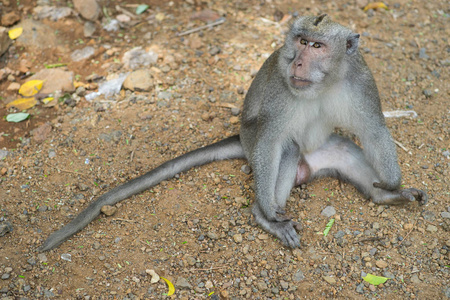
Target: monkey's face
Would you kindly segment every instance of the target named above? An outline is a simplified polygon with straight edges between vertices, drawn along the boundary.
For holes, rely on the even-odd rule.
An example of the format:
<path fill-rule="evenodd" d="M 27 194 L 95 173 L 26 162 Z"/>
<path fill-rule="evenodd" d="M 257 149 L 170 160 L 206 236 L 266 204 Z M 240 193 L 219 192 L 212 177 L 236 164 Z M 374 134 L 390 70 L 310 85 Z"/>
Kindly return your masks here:
<path fill-rule="evenodd" d="M 317 17 L 301 17 L 295 21 L 286 39 L 282 52 L 285 59 L 284 63 L 280 64 L 286 74 L 288 81 L 294 92 L 301 92 L 303 95 L 307 91 L 314 91 L 314 94 L 318 93 L 337 80 L 342 77 L 342 73 L 345 73 L 347 68 L 347 58 L 353 55 L 356 51 L 358 44 L 359 35 L 355 34 L 351 30 L 331 21 L 328 17 L 322 16 Z"/>

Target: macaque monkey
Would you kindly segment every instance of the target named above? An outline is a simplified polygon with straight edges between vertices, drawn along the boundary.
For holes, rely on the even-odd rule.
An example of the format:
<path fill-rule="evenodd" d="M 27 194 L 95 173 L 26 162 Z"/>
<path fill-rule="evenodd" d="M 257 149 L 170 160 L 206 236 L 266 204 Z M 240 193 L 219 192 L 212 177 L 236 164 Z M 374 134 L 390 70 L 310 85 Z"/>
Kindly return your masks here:
<path fill-rule="evenodd" d="M 99 215 L 102 205 L 112 205 L 193 167 L 223 159 L 246 158 L 252 167 L 255 183 L 255 199 L 252 209 L 256 222 L 263 228 L 278 238 L 285 245 L 292 248 L 300 246 L 296 223 L 287 216 L 284 210 L 287 199 L 293 186 L 307 183 L 316 178 L 326 176 L 334 177 L 351 183 L 366 197 L 380 205 L 398 205 L 416 201 L 421 205 L 427 204 L 427 193 L 414 188 L 400 189 L 401 173 L 394 144 L 383 117 L 378 91 L 373 77 L 358 48 L 360 35 L 332 21 L 326 15 L 301 17 L 294 21 L 282 47 L 274 52 L 265 62 L 254 79 L 245 98 L 242 116 L 240 134 L 180 156 L 139 177 L 119 186 L 99 197 L 67 225 L 49 236 L 39 251 L 46 251 L 56 247 L 86 226 Z M 350 131 L 360 139 L 363 149 L 346 137 L 334 134 L 335 127 Z"/>

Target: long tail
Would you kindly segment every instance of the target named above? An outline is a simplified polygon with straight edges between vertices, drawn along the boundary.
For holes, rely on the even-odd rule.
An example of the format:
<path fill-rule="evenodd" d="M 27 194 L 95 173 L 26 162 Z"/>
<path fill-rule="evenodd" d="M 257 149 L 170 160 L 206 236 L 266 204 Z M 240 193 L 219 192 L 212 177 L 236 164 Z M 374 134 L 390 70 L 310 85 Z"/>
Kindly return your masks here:
<path fill-rule="evenodd" d="M 150 188 L 161 182 L 193 167 L 209 163 L 214 161 L 227 159 L 246 158 L 238 135 L 236 135 L 205 147 L 194 150 L 167 162 L 139 177 L 131 180 L 119 186 L 104 194 L 92 203 L 74 219 L 67 225 L 50 235 L 38 251 L 42 252 L 47 251 L 56 247 L 68 239 L 73 235 L 85 227 L 99 215 L 103 205 L 113 205 L 127 198 Z"/>

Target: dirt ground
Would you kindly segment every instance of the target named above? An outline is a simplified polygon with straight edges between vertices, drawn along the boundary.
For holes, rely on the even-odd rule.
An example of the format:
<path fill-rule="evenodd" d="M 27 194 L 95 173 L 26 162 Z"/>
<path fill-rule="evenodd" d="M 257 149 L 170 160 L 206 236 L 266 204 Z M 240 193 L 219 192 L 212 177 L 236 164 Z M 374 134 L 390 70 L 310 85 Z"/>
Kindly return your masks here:
<path fill-rule="evenodd" d="M 53 28 L 58 44 L 57 48 L 12 45 L 0 59 L 0 69 L 9 68 L 14 73 L 0 82 L 0 147 L 7 156 L 0 161 L 0 223 L 5 234 L 0 239 L 0 297 L 7 299 L 59 298 L 64 299 L 329 299 L 449 299 L 450 293 L 449 100 L 449 42 L 448 3 L 441 1 L 398 0 L 387 3 L 389 9 L 363 11 L 360 6 L 365 1 L 280 1 L 142 1 L 150 5 L 150 9 L 115 32 L 102 29 L 102 22 L 119 15 L 118 5 L 134 13 L 136 1 L 100 1 L 101 13 L 94 36 L 87 38 L 83 35 L 84 18 L 73 15 L 54 21 L 46 19 L 38 21 Z M 56 249 L 42 254 L 36 251 L 49 234 L 68 222 L 98 196 L 123 182 L 141 175 L 169 159 L 239 132 L 238 114 L 253 76 L 271 52 L 282 45 L 286 28 L 283 16 L 326 13 L 333 19 L 361 34 L 361 50 L 377 81 L 384 111 L 414 110 L 418 117 L 387 118 L 388 127 L 399 145 L 397 149 L 405 186 L 426 190 L 431 200 L 422 208 L 415 203 L 401 207 L 374 206 L 351 186 L 332 179 L 322 179 L 292 191 L 287 210 L 302 226 L 302 248 L 290 250 L 254 224 L 249 207 L 254 198 L 252 174 L 243 173 L 244 160 L 224 161 L 192 169 L 116 205 L 118 211 L 112 216 L 102 215 L 79 233 Z M 21 84 L 32 74 L 45 68 L 44 64 L 68 63 L 62 69 L 73 71 L 76 79 L 87 87 L 88 92 L 97 90 L 97 82 L 87 82 L 91 74 L 106 76 L 127 71 L 122 62 L 124 53 L 139 45 L 158 54 L 158 61 L 149 68 L 156 83 L 149 93 L 124 90 L 112 97 L 101 96 L 90 102 L 72 92 L 51 108 L 38 105 L 28 110 L 32 118 L 20 123 L 8 123 L 4 117 L 17 110 L 5 106 L 19 96 L 8 88 L 13 80 Z M 73 7 L 71 1 L 21 1 L 3 1 L 0 7 L 2 15 L 16 10 L 22 21 L 33 17 L 33 8 L 42 5 Z M 193 14 L 208 8 L 227 19 L 224 24 L 180 37 L 175 33 L 205 25 L 204 21 L 190 19 Z M 74 63 L 70 54 L 87 45 L 95 47 L 96 56 Z M 321 234 L 329 220 L 320 213 L 327 205 L 336 209 L 335 222 L 328 236 Z M 148 269 L 175 284 L 175 295 L 167 297 L 168 287 L 163 280 L 152 284 Z M 375 287 L 362 279 L 363 272 L 391 278 Z M 43 141 L 37 141 L 35 129 L 46 123 L 51 124 L 51 130 Z M 20 74 L 19 68 L 21 59 L 30 63 L 29 74 Z"/>

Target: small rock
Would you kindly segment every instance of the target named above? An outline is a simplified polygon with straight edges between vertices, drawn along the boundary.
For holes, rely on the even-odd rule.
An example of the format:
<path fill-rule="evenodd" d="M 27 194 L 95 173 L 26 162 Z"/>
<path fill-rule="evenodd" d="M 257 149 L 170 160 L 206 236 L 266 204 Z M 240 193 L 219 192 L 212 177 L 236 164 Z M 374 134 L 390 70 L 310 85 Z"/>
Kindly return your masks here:
<path fill-rule="evenodd" d="M 191 266 L 194 266 L 197 262 L 197 261 L 194 257 L 190 256 L 186 256 L 185 259 L 187 263 Z"/>
<path fill-rule="evenodd" d="M 422 217 L 426 220 L 431 222 L 435 221 L 436 218 L 434 212 L 427 210 L 422 212 Z"/>
<path fill-rule="evenodd" d="M 6 280 L 10 278 L 10 274 L 9 273 L 6 273 L 2 274 L 1 278 L 2 280 Z"/>
<path fill-rule="evenodd" d="M 7 88 L 8 92 L 9 91 L 17 92 L 20 88 L 20 84 L 16 82 L 12 82 Z"/>
<path fill-rule="evenodd" d="M 209 279 L 207 282 L 206 280 L 205 286 L 207 289 L 211 289 L 215 286 L 213 284 Z"/>
<path fill-rule="evenodd" d="M 408 223 L 404 225 L 404 230 L 407 230 L 408 231 L 412 229 L 414 225 L 412 223 Z"/>
<path fill-rule="evenodd" d="M 0 56 L 4 54 L 12 43 L 12 41 L 9 37 L 7 28 L 3 27 L 0 27 Z M 6 78 L 6 73 L 3 68 L 1 71 L 0 69 L 0 81 L 4 79 L 5 76 Z"/>
<path fill-rule="evenodd" d="M 211 239 L 213 240 L 217 240 L 218 239 L 218 235 L 212 232 L 208 232 L 206 235 Z"/>
<path fill-rule="evenodd" d="M 17 11 L 13 11 L 2 15 L 1 20 L 2 27 L 3 26 L 8 27 L 13 25 L 19 21 L 20 21 L 20 16 L 18 12 Z"/>
<path fill-rule="evenodd" d="M 428 59 L 429 57 L 426 53 L 426 48 L 421 48 L 419 51 L 419 58 L 424 59 Z"/>
<path fill-rule="evenodd" d="M 232 117 L 231 117 L 229 121 L 230 121 L 231 124 L 238 124 L 239 122 L 239 117 L 235 116 L 234 116 Z"/>
<path fill-rule="evenodd" d="M 358 285 L 357 284 L 356 291 L 358 293 L 363 294 L 364 292 L 364 284 L 363 282 L 361 283 Z"/>
<path fill-rule="evenodd" d="M 56 92 L 54 91 L 69 92 L 74 92 L 75 88 L 73 84 L 74 78 L 74 73 L 71 71 L 65 71 L 61 69 L 43 69 L 37 73 L 30 78 L 31 81 L 37 79 L 45 81 L 45 83 L 39 93 L 48 94 Z"/>
<path fill-rule="evenodd" d="M 76 62 L 87 59 L 91 57 L 95 54 L 95 50 L 94 48 L 90 46 L 87 46 L 82 49 L 78 49 L 72 52 L 71 57 L 71 59 L 75 62 Z"/>
<path fill-rule="evenodd" d="M 441 217 L 444 218 L 450 218 L 450 212 L 444 212 L 446 211 L 442 212 L 441 213 Z M 1 154 L 0 156 L 1 158 Z"/>
<path fill-rule="evenodd" d="M 99 15 L 100 15 L 101 9 L 99 5 L 96 0 L 73 0 L 73 4 L 75 9 L 81 14 L 81 16 L 88 20 L 94 21 L 98 19 Z"/>
<path fill-rule="evenodd" d="M 43 263 L 47 262 L 48 259 L 47 258 L 45 254 L 43 253 L 39 253 L 37 257 L 39 258 L 37 259 L 41 262 L 45 262 Z"/>
<path fill-rule="evenodd" d="M 70 16 L 73 12 L 72 8 L 67 7 L 63 7 L 51 6 L 43 5 L 45 6 L 38 6 L 33 9 L 34 14 L 39 20 L 47 18 L 55 22 L 60 19 Z"/>
<path fill-rule="evenodd" d="M 378 230 L 380 228 L 380 224 L 378 222 L 374 222 L 372 226 L 372 228 Z"/>
<path fill-rule="evenodd" d="M 50 148 L 48 156 L 49 158 L 53 158 L 56 157 L 56 153 L 55 150 L 51 149 Z"/>
<path fill-rule="evenodd" d="M 259 237 L 258 238 L 261 240 L 266 240 L 270 237 L 266 234 L 261 234 L 257 236 Z"/>
<path fill-rule="evenodd" d="M 63 253 L 62 255 L 61 253 L 61 259 L 67 261 L 71 262 L 71 254 L 67 253 Z"/>
<path fill-rule="evenodd" d="M 331 284 L 335 284 L 336 283 L 336 279 L 334 277 L 328 276 L 323 276 L 323 279 L 329 283 Z"/>
<path fill-rule="evenodd" d="M 151 279 L 151 283 L 155 283 L 159 281 L 160 280 L 160 276 L 152 269 L 148 269 L 147 268 L 146 273 L 152 277 Z"/>
<path fill-rule="evenodd" d="M 4 271 L 5 269 L 5 273 L 11 273 L 13 269 L 10 267 L 5 267 Z"/>
<path fill-rule="evenodd" d="M 240 113 L 240 109 L 238 107 L 235 107 L 231 108 L 231 114 L 234 116 L 238 116 Z"/>
<path fill-rule="evenodd" d="M 191 289 L 192 287 L 186 279 L 182 277 L 178 277 L 176 282 L 175 283 L 175 287 L 182 289 Z"/>
<path fill-rule="evenodd" d="M 157 54 L 151 51 L 147 52 L 141 47 L 136 47 L 124 53 L 122 60 L 123 64 L 124 64 L 124 68 L 128 68 L 134 70 L 135 70 L 142 67 L 146 67 L 156 63 L 158 58 Z"/>
<path fill-rule="evenodd" d="M 418 276 L 417 274 L 413 274 L 411 277 L 411 282 L 416 283 L 414 284 L 418 284 L 422 282 L 421 281 Z"/>
<path fill-rule="evenodd" d="M 328 218 L 336 214 L 336 212 L 335 208 L 331 206 L 328 206 L 326 207 L 322 210 L 321 215 L 322 215 Z"/>
<path fill-rule="evenodd" d="M 83 31 L 84 36 L 86 37 L 90 37 L 95 33 L 96 29 L 95 23 L 90 21 L 86 21 L 84 24 Z"/>
<path fill-rule="evenodd" d="M 2 160 L 8 156 L 9 154 L 10 153 L 6 150 L 0 149 L 0 160 Z M 3 173 L 2 175 L 4 175 Z"/>
<path fill-rule="evenodd" d="M 247 206 L 248 204 L 248 200 L 246 198 L 242 197 L 236 197 L 235 200 L 236 203 L 241 206 Z"/>
<path fill-rule="evenodd" d="M 280 280 L 280 284 L 281 288 L 285 291 L 288 290 L 289 286 L 288 282 L 284 281 L 285 280 Z"/>
<path fill-rule="evenodd" d="M 209 51 L 210 55 L 214 56 L 220 53 L 221 51 L 221 49 L 220 48 L 216 46 L 212 46 Z"/>
<path fill-rule="evenodd" d="M 13 231 L 13 227 L 11 223 L 5 221 L 0 224 L 0 237 L 3 236 L 8 233 Z"/>
<path fill-rule="evenodd" d="M 377 260 L 376 262 L 376 266 L 379 268 L 384 269 L 389 265 L 383 260 Z"/>
<path fill-rule="evenodd" d="M 252 171 L 250 166 L 246 165 L 244 165 L 241 167 L 241 171 L 246 174 L 247 174 L 247 175 L 251 173 L 251 171 Z"/>
<path fill-rule="evenodd" d="M 117 210 L 118 209 L 114 206 L 107 205 L 103 206 L 102 205 L 101 212 L 103 213 L 107 216 L 111 216 L 115 214 Z"/>
<path fill-rule="evenodd" d="M 48 137 L 52 130 L 52 127 L 50 123 L 46 123 L 31 131 L 31 133 L 33 136 L 33 140 L 37 142 L 37 143 L 41 143 L 45 141 Z"/>
<path fill-rule="evenodd" d="M 424 91 L 423 89 L 423 94 L 428 98 L 432 97 L 433 93 L 431 90 L 425 89 Z"/>
<path fill-rule="evenodd" d="M 134 71 L 127 76 L 123 84 L 124 88 L 134 91 L 141 91 L 146 92 L 150 91 L 153 87 L 154 86 L 154 82 L 151 73 L 147 70 L 142 69 Z M 160 94 L 165 93 L 171 94 L 168 92 L 160 92 Z M 166 99 L 164 98 L 160 98 L 158 94 L 158 99 Z"/>
<path fill-rule="evenodd" d="M 237 234 L 233 235 L 233 238 L 236 243 L 241 243 L 243 240 L 243 238 L 241 234 Z"/>
<path fill-rule="evenodd" d="M 433 232 L 437 232 L 437 226 L 429 224 L 430 225 L 428 225 L 426 230 L 433 233 Z"/>

